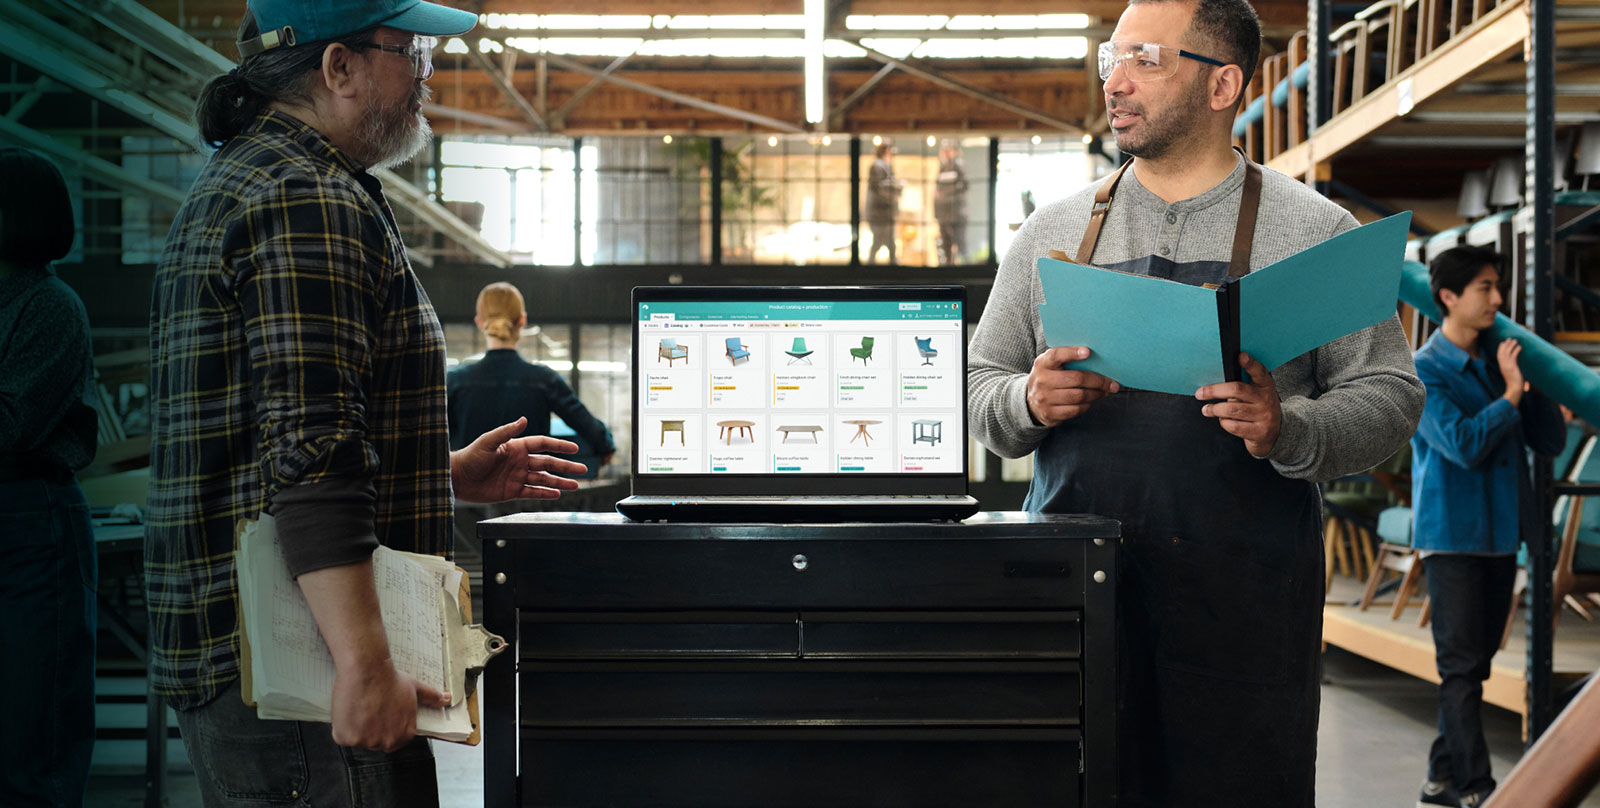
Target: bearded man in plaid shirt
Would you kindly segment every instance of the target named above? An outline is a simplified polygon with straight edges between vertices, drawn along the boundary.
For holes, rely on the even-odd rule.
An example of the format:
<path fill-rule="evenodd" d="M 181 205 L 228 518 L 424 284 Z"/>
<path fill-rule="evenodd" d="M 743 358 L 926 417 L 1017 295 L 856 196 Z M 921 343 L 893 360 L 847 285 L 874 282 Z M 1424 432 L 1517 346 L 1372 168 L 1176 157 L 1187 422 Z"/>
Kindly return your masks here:
<path fill-rule="evenodd" d="M 368 172 L 408 161 L 431 137 L 422 112 L 435 37 L 466 33 L 476 15 L 417 0 L 250 0 L 240 35 L 241 66 L 207 85 L 196 113 L 202 136 L 217 149 L 176 218 L 156 277 L 151 328 L 153 427 L 146 566 L 152 633 L 152 686 L 172 703 L 207 806 L 274 804 L 433 806 L 439 802 L 431 751 L 414 733 L 418 705 L 448 704 L 448 697 L 394 670 L 379 611 L 370 557 L 377 545 L 440 555 L 450 550 L 453 495 L 476 503 L 558 496 L 585 467 L 541 453 L 577 451 L 569 441 L 518 436 L 526 419 L 493 430 L 458 452 L 448 450 L 444 339 L 434 311 L 412 268 L 379 182 Z M 331 724 L 259 720 L 241 701 L 233 535 L 238 522 L 268 512 L 275 518 L 282 547 L 337 666 Z"/>

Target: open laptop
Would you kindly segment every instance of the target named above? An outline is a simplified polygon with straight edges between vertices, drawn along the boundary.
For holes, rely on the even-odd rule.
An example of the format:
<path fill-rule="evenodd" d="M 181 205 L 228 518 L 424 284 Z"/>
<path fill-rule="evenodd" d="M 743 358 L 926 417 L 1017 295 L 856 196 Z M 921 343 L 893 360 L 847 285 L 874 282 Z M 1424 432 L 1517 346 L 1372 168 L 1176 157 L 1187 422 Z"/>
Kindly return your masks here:
<path fill-rule="evenodd" d="M 637 287 L 633 294 L 633 495 L 617 503 L 618 513 L 639 521 L 913 521 L 962 519 L 977 512 L 978 502 L 967 494 L 965 287 L 954 286 L 836 287 Z"/>

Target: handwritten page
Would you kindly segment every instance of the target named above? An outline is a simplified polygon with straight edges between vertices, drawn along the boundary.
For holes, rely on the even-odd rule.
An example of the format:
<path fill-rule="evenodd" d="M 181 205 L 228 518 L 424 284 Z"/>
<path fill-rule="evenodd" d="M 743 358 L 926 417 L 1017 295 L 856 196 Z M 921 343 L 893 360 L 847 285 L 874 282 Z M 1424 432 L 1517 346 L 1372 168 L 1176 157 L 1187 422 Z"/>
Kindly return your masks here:
<path fill-rule="evenodd" d="M 240 583 L 241 616 L 251 648 L 252 696 L 261 718 L 330 722 L 336 667 L 299 585 L 289 577 L 270 514 L 241 532 L 237 571 Z M 391 656 L 398 670 L 435 689 L 445 689 L 447 681 L 444 620 L 460 617 L 443 611 L 445 594 L 455 605 L 461 574 L 449 560 L 379 548 L 372 555 L 374 579 Z M 449 708 L 418 708 L 418 732 L 450 740 L 464 740 L 473 731 L 465 702 Z"/>

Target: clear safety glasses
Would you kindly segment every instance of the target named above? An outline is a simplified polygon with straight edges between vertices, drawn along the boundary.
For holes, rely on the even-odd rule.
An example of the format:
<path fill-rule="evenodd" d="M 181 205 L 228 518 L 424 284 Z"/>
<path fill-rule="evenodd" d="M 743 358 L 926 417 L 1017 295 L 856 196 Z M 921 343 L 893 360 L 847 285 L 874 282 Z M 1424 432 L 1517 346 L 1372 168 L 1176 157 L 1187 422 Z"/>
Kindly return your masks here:
<path fill-rule="evenodd" d="M 1102 81 L 1108 81 L 1117 66 L 1121 65 L 1128 80 L 1136 82 L 1150 81 L 1169 77 L 1175 73 L 1182 57 L 1217 66 L 1225 66 L 1224 62 L 1183 50 L 1152 43 L 1113 40 L 1101 43 L 1098 49 L 1098 59 L 1099 75 Z"/>
<path fill-rule="evenodd" d="M 401 55 L 412 63 L 415 79 L 428 80 L 434 72 L 432 57 L 433 51 L 437 44 L 437 38 L 429 36 L 415 36 L 411 43 L 401 44 L 371 42 L 363 43 L 363 46 Z"/>

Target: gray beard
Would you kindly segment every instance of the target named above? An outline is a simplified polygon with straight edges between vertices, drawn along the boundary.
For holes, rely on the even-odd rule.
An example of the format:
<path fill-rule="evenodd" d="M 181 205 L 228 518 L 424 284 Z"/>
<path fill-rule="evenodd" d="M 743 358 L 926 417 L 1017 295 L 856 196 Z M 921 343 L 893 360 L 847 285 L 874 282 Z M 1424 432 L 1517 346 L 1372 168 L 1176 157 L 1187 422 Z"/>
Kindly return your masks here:
<path fill-rule="evenodd" d="M 365 146 L 367 168 L 374 171 L 393 168 L 408 162 L 430 142 L 432 135 L 431 128 L 425 116 L 419 112 L 414 116 L 405 108 L 383 108 L 378 105 L 376 87 L 369 84 L 368 101 L 361 125 L 361 141 Z M 431 95 L 430 89 L 423 85 L 413 97 L 425 102 Z"/>

